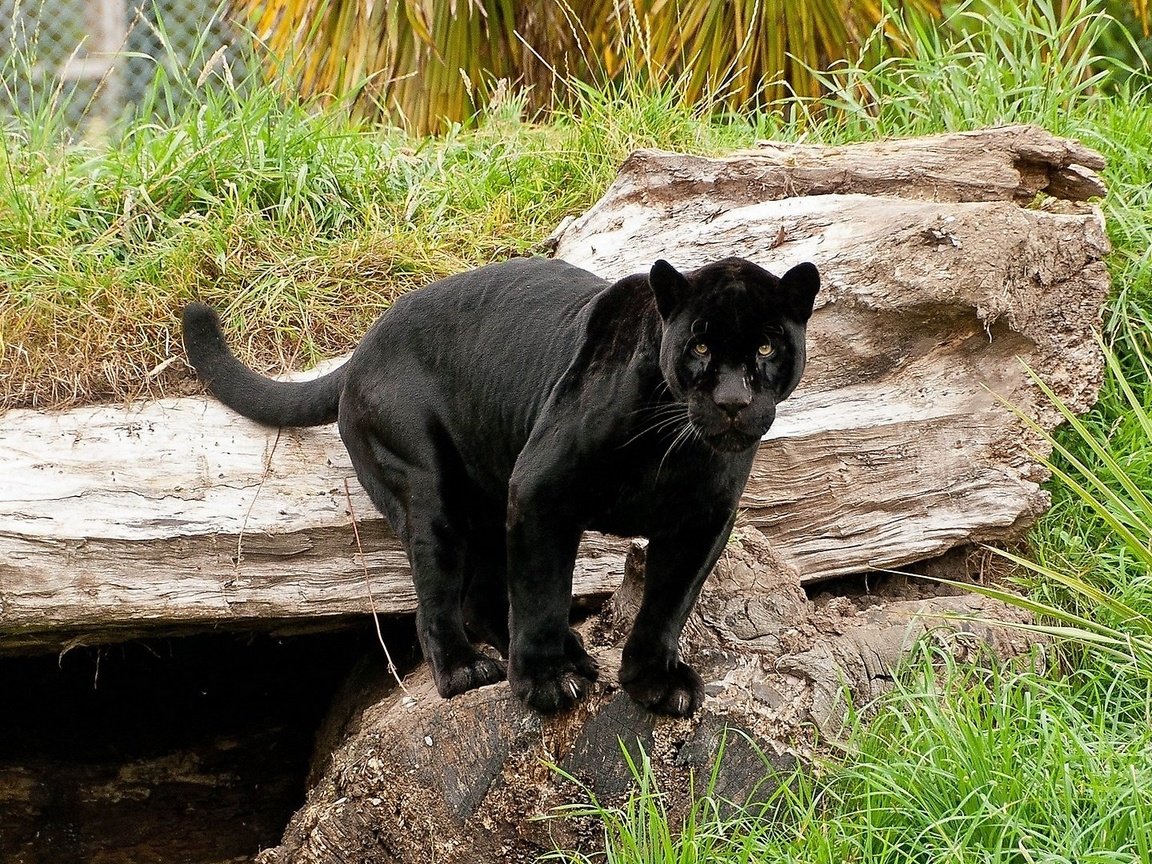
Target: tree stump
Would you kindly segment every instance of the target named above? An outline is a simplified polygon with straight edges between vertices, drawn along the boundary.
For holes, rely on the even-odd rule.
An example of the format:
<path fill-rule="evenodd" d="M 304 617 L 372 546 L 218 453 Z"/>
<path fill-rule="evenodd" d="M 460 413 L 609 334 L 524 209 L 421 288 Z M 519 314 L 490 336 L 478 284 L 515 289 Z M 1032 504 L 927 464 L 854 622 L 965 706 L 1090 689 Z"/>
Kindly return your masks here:
<path fill-rule="evenodd" d="M 634 782 L 627 759 L 640 766 L 646 757 L 674 815 L 690 805 L 689 789 L 701 789 L 719 758 L 714 795 L 733 802 L 762 801 L 775 788 L 773 775 L 785 776 L 811 752 L 816 736 L 836 737 L 846 717 L 845 686 L 861 702 L 888 688 L 909 645 L 930 632 L 957 655 L 990 648 L 1003 657 L 1022 653 L 1030 642 L 1024 634 L 986 622 L 1024 620 L 1017 611 L 974 595 L 896 584 L 886 595 L 809 602 L 796 572 L 781 562 L 757 528 L 740 528 L 711 577 L 686 631 L 685 648 L 708 684 L 703 708 L 690 719 L 658 718 L 640 708 L 615 685 L 621 647 L 643 583 L 643 545 L 634 546 L 623 585 L 603 612 L 580 627 L 602 668 L 602 680 L 574 711 L 545 718 L 526 708 L 501 684 L 442 701 L 425 667 L 412 674 L 401 689 L 376 679 L 329 722 L 341 730 L 337 744 L 317 755 L 316 781 L 279 846 L 261 853 L 260 864 L 378 864 L 434 860 L 444 862 L 531 862 L 554 847 L 594 850 L 602 840 L 602 828 L 586 821 L 556 818 L 556 807 L 586 801 L 589 790 L 608 807 L 626 797 Z"/>

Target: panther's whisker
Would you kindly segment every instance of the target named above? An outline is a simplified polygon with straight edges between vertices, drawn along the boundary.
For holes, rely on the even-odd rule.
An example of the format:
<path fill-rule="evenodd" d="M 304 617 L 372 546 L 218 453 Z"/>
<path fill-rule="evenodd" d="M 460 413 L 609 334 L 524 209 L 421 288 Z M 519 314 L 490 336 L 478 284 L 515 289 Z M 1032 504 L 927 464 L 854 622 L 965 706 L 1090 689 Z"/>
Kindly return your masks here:
<path fill-rule="evenodd" d="M 641 428 L 620 447 L 626 447 L 645 435 L 661 432 L 670 427 L 688 419 L 687 406 L 680 403 L 660 407 L 673 410 L 664 410 L 653 418 L 653 422 L 649 425 Z"/>
<path fill-rule="evenodd" d="M 681 402 L 662 402 L 645 404 L 629 413 L 633 416 L 647 414 L 658 415 L 682 411 L 686 406 Z"/>
<path fill-rule="evenodd" d="M 685 426 L 680 435 L 673 444 L 674 447 L 683 447 L 688 443 L 694 441 L 704 441 L 698 430 L 694 425 L 689 422 Z"/>
<path fill-rule="evenodd" d="M 650 395 L 649 401 L 655 401 L 665 394 L 671 394 L 671 387 L 665 379 L 661 378 Z"/>
<path fill-rule="evenodd" d="M 694 434 L 698 434 L 694 426 L 688 417 L 686 412 L 685 422 L 683 426 L 673 439 L 666 450 L 657 469 L 656 478 L 658 480 L 664 463 L 676 448 L 680 446 Z"/>

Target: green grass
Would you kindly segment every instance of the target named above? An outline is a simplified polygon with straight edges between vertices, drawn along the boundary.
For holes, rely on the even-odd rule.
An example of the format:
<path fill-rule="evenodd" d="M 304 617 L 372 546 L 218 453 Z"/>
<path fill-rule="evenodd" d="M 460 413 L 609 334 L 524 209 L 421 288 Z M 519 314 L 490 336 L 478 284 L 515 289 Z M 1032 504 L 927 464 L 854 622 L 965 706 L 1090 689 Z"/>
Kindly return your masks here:
<path fill-rule="evenodd" d="M 1152 850 L 1152 785 L 1152 741 L 1147 724 L 1115 719 L 1130 705 L 1130 696 L 1101 690 L 1102 679 L 1089 675 L 1083 684 L 1074 676 L 1053 682 L 1031 674 L 999 674 L 973 681 L 964 670 L 948 665 L 941 674 L 927 665 L 888 700 L 823 791 L 836 813 L 834 843 L 848 853 L 839 860 L 884 860 L 914 862 L 1013 861 L 1121 862 Z"/>
<path fill-rule="evenodd" d="M 553 765 L 554 770 L 583 792 L 588 803 L 575 803 L 561 807 L 553 814 L 555 818 L 593 818 L 603 824 L 606 838 L 605 856 L 609 862 L 650 862 L 654 864 L 691 864 L 713 860 L 726 855 L 737 832 L 732 830 L 735 820 L 722 817 L 715 791 L 720 760 L 716 760 L 703 788 L 692 793 L 693 802 L 679 820 L 673 821 L 650 759 L 642 751 L 638 762 L 625 747 L 621 745 L 621 752 L 634 781 L 634 792 L 619 806 L 613 807 L 602 804 L 591 789 L 584 786 L 578 778 Z M 557 851 L 540 859 L 573 862 L 589 861 L 585 854 Z"/>
<path fill-rule="evenodd" d="M 167 358 L 177 311 L 195 296 L 228 307 L 230 322 L 242 318 L 245 334 L 266 333 L 247 348 L 261 365 L 280 365 L 286 349 L 308 360 L 349 348 L 395 294 L 441 275 L 524 250 L 545 235 L 559 215 L 577 206 L 561 165 L 539 137 L 527 141 L 522 129 L 492 124 L 434 142 L 413 141 L 393 132 L 358 128 L 334 112 L 318 113 L 292 104 L 270 89 L 239 91 L 226 87 L 201 93 L 170 121 L 135 124 L 100 145 L 40 146 L 25 124 L 7 130 L 0 179 L 0 328 L 6 404 L 50 404 L 133 395 L 147 372 Z M 175 369 L 150 390 L 154 393 L 180 379 Z M 300 344 L 282 344 L 288 331 L 303 333 Z"/>
<path fill-rule="evenodd" d="M 1116 683 L 1092 668 L 1054 680 L 1029 671 L 1012 671 L 993 665 L 976 670 L 926 650 L 913 660 L 904 680 L 865 722 L 857 717 L 844 750 L 815 774 L 806 769 L 773 779 L 778 785 L 766 802 L 733 810 L 720 806 L 707 785 L 679 831 L 668 825 L 662 794 L 646 762 L 635 767 L 636 791 L 622 806 L 608 806 L 589 796 L 587 806 L 570 808 L 561 815 L 593 815 L 605 825 L 606 851 L 604 855 L 558 854 L 558 861 L 624 864 L 675 862 L 838 864 L 881 861 L 885 864 L 1030 864 L 1036 862 L 1091 864 L 1149 861 L 1152 854 L 1152 735 L 1147 716 L 1148 691 Z"/>
<path fill-rule="evenodd" d="M 1073 134 L 1077 118 L 1093 111 L 1103 84 L 1118 71 L 1131 72 L 1119 62 L 1095 51 L 1105 34 L 1114 32 L 1116 25 L 1093 0 L 1071 0 L 1069 14 L 1060 16 L 1061 3 L 999 3 L 988 0 L 964 0 L 951 6 L 945 28 L 930 18 L 894 8 L 889 15 L 889 27 L 898 34 L 898 42 L 916 46 L 910 53 L 874 56 L 867 65 L 848 63 L 820 74 L 830 94 L 817 107 L 832 109 L 821 114 L 816 125 L 822 134 L 851 139 L 965 130 L 995 124 L 1031 122 L 1058 134 Z"/>
<path fill-rule="evenodd" d="M 966 0 L 943 28 L 894 12 L 889 23 L 914 51 L 822 72 L 831 94 L 822 101 L 791 100 L 763 113 L 716 115 L 684 100 L 682 82 L 650 90 L 641 74 L 603 90 L 572 83 L 572 108 L 539 125 L 523 122 L 517 94 L 509 94 L 472 122 L 431 140 L 355 123 L 339 109 L 297 104 L 275 89 L 233 79 L 223 70 L 161 78 L 134 120 L 67 141 L 62 94 L 47 93 L 3 123 L 0 161 L 0 409 L 178 393 L 190 380 L 178 357 L 178 312 L 190 298 L 221 306 L 241 354 L 262 369 L 304 364 L 352 348 L 370 322 L 399 293 L 447 273 L 533 249 L 565 215 L 580 212 L 598 197 L 629 150 L 642 145 L 709 153 L 747 145 L 759 137 L 840 142 L 927 133 L 1007 122 L 1034 122 L 1098 148 L 1108 158 L 1106 213 L 1113 250 L 1108 262 L 1115 288 L 1103 334 L 1116 357 L 1095 410 L 1059 437 L 1052 509 L 1031 535 L 1032 601 L 1053 606 L 1050 623 L 1109 635 L 1108 652 L 1082 638 L 1051 648 L 1049 673 L 964 668 L 941 657 L 921 656 L 894 692 L 857 719 L 844 748 L 784 786 L 769 810 L 720 808 L 705 781 L 690 823 L 670 824 L 649 771 L 637 764 L 638 792 L 619 807 L 588 803 L 605 825 L 604 861 L 918 862 L 1152 861 L 1151 664 L 1138 662 L 1152 620 L 1151 515 L 1137 493 L 1152 489 L 1152 345 L 1152 97 L 1141 88 L 1147 74 L 1099 58 L 1096 46 L 1122 39 L 1093 4 L 1071 3 L 1072 19 L 1054 17 L 1055 3 L 1005 4 Z M 13 57 L 1 78 L 11 82 L 29 70 Z"/>

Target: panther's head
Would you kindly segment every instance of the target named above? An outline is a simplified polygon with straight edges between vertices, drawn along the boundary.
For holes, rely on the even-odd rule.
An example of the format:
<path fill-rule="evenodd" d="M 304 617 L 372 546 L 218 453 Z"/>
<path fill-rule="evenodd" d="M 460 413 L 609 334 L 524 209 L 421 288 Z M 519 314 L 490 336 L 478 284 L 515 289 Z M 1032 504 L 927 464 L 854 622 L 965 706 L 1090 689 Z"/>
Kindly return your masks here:
<path fill-rule="evenodd" d="M 717 451 L 734 452 L 756 446 L 775 419 L 776 405 L 794 392 L 805 367 L 805 331 L 820 284 L 817 268 L 809 262 L 791 268 L 781 279 L 745 259 L 730 257 L 683 274 L 661 259 L 652 266 L 648 279 L 663 323 L 660 356 L 661 371 L 673 395 L 687 405 L 689 421 L 702 438 Z"/>

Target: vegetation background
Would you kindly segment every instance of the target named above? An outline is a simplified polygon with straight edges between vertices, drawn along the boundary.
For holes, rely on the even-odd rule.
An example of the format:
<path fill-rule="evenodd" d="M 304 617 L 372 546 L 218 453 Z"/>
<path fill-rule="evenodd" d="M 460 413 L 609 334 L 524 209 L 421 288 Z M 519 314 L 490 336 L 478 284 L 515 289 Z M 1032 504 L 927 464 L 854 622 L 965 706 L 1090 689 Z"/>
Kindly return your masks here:
<path fill-rule="evenodd" d="M 1102 336 L 1111 370 L 1097 409 L 1060 432 L 1053 460 L 1053 507 L 1015 559 L 1028 602 L 1057 640 L 1034 669 L 960 665 L 925 648 L 891 695 L 866 709 L 814 769 L 786 779 L 767 808 L 723 807 L 706 789 L 688 821 L 670 825 L 649 772 L 639 763 L 637 793 L 622 806 L 580 805 L 605 824 L 604 860 L 619 862 L 1152 862 L 1152 619 L 1152 345 L 1152 111 L 1144 53 L 1149 44 L 1147 4 L 1070 0 L 875 3 L 826 0 L 507 2 L 404 0 L 378 3 L 245 1 L 238 6 L 256 35 L 251 64 L 217 51 L 186 63 L 157 63 L 154 84 L 121 122 L 74 135 L 67 89 L 39 90 L 30 105 L 14 97 L 37 70 L 31 53 L 6 59 L 0 178 L 0 409 L 180 393 L 189 377 L 178 358 L 177 310 L 195 296 L 222 307 L 244 358 L 265 369 L 302 364 L 349 349 L 393 297 L 432 278 L 534 248 L 562 217 L 591 205 L 630 150 L 644 145 L 711 154 L 766 138 L 842 142 L 1032 121 L 1104 152 L 1110 192 L 1102 203 L 1114 248 L 1109 263 L 1116 291 Z"/>

